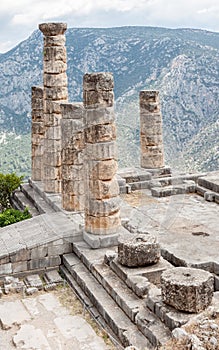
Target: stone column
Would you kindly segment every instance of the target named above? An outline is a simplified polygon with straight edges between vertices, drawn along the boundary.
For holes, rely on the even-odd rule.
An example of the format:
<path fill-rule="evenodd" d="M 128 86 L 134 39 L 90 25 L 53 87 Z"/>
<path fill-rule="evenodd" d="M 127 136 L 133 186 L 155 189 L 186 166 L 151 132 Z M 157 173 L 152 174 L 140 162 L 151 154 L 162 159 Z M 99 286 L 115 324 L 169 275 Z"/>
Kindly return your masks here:
<path fill-rule="evenodd" d="M 140 132 L 141 154 L 141 167 L 149 169 L 156 169 L 164 167 L 164 154 L 162 132 L 162 115 L 160 110 L 159 93 L 158 91 L 143 90 L 145 91 L 140 91 Z"/>
<path fill-rule="evenodd" d="M 32 163 L 32 173 L 31 178 L 35 181 L 41 181 L 43 176 L 43 154 L 44 144 L 43 146 L 44 140 L 44 119 L 43 96 L 43 87 L 32 87 L 32 100 L 31 98 L 32 106 L 32 132 L 31 139 L 32 151 L 31 155 Z"/>
<path fill-rule="evenodd" d="M 112 245 L 118 242 L 117 235 L 120 224 L 119 188 L 116 177 L 117 165 L 116 131 L 114 110 L 113 108 L 114 98 L 113 89 L 114 85 L 112 73 L 93 73 L 91 74 L 85 74 L 83 84 L 83 96 L 85 111 L 85 139 L 86 143 L 85 160 L 85 174 L 86 178 L 85 203 L 85 227 L 84 238 L 91 247 L 95 248 Z"/>
<path fill-rule="evenodd" d="M 84 155 L 84 149 L 85 145 L 84 140 L 84 108 L 82 103 L 70 103 L 68 104 L 61 104 L 62 119 L 61 122 L 61 144 L 62 182 L 62 205 L 63 209 L 71 211 L 84 211 L 84 169 L 83 165 Z"/>
<path fill-rule="evenodd" d="M 44 110 L 45 130 L 44 153 L 44 191 L 49 192 L 61 192 L 61 126 L 60 128 L 61 115 L 60 102 L 66 102 L 68 97 L 66 67 L 67 69 L 66 58 L 65 38 L 64 34 L 67 28 L 66 23 L 44 23 L 39 25 L 39 28 L 44 35 L 44 70 L 43 74 L 44 90 Z"/>

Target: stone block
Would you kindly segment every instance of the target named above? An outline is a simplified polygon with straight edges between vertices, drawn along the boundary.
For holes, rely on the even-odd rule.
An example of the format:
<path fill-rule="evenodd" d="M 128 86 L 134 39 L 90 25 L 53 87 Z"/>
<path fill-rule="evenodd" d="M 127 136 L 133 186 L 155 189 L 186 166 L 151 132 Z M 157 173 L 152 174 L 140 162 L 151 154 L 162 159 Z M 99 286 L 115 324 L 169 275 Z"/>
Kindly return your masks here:
<path fill-rule="evenodd" d="M 114 159 L 105 159 L 107 160 L 97 161 L 93 160 L 93 161 L 88 160 L 87 164 L 88 174 L 89 178 L 96 180 L 102 180 L 106 181 L 107 180 L 111 180 L 115 175 L 117 171 L 118 167 L 117 161 Z"/>
<path fill-rule="evenodd" d="M 12 265 L 11 263 L 8 263 L 0 265 L 0 275 L 7 275 L 12 273 Z"/>
<path fill-rule="evenodd" d="M 49 150 L 49 151 L 53 153 L 54 152 L 61 152 L 61 143 L 59 138 L 58 140 L 52 139 L 46 139 L 48 138 L 44 139 L 44 148 Z"/>
<path fill-rule="evenodd" d="M 111 246 L 116 246 L 118 243 L 118 234 L 110 234 L 99 236 L 101 235 L 94 235 L 84 231 L 83 234 L 83 238 L 86 243 L 92 248 L 94 249 L 110 247 Z"/>
<path fill-rule="evenodd" d="M 55 101 L 60 100 L 67 100 L 68 96 L 68 91 L 67 87 L 63 86 L 55 86 L 51 88 L 45 87 L 44 92 L 45 90 L 45 98 L 48 99 Z"/>
<path fill-rule="evenodd" d="M 74 119 L 79 119 L 79 121 L 84 118 L 85 110 L 83 104 L 83 103 L 78 102 L 80 103 L 61 103 L 61 110 L 63 118 L 64 119 L 70 119 L 76 120 Z"/>
<path fill-rule="evenodd" d="M 39 259 L 33 259 L 29 261 L 28 262 L 28 270 L 40 269 L 50 267 L 55 267 L 60 265 L 61 264 L 61 260 L 59 256 L 49 256 L 51 257 L 47 257 Z"/>
<path fill-rule="evenodd" d="M 42 280 L 38 274 L 34 274 L 30 275 L 25 278 L 25 282 L 28 287 L 35 287 L 39 289 L 42 289 L 43 288 L 43 284 Z"/>
<path fill-rule="evenodd" d="M 116 197 L 119 195 L 119 187 L 116 178 L 114 178 L 114 179 L 110 181 L 90 180 L 89 183 L 89 197 L 92 199 L 98 199 L 100 200 L 109 198 Z"/>
<path fill-rule="evenodd" d="M 54 48 L 55 47 L 61 47 L 65 45 L 66 41 L 66 39 L 64 35 L 57 35 L 55 36 L 45 36 L 44 39 L 44 46 L 45 48 L 50 47 Z M 46 59 L 52 60 L 52 58 L 50 55 L 48 59 L 48 57 L 45 52 L 44 59 L 44 60 L 48 60 Z M 63 56 L 65 57 L 64 54 Z"/>
<path fill-rule="evenodd" d="M 210 191 L 206 191 L 204 194 L 204 198 L 206 201 L 213 202 L 215 199 L 215 193 Z"/>
<path fill-rule="evenodd" d="M 60 167 L 61 165 L 61 153 L 60 151 L 54 152 L 46 152 L 45 150 L 44 154 L 44 158 L 43 156 L 44 162 L 44 167 L 48 166 L 47 165 L 51 167 Z"/>
<path fill-rule="evenodd" d="M 115 122 L 115 116 L 113 107 L 100 107 L 97 109 L 91 108 L 86 110 L 85 115 L 86 126 L 90 127 L 92 125 L 98 125 L 102 124 L 111 123 Z"/>
<path fill-rule="evenodd" d="M 114 98 L 114 93 L 111 91 L 84 91 L 83 93 L 83 97 L 85 108 L 87 109 L 91 108 L 92 109 L 98 108 L 111 107 L 113 106 Z"/>
<path fill-rule="evenodd" d="M 55 283 L 55 284 L 59 283 L 63 283 L 63 279 L 62 278 L 58 272 L 57 270 L 51 270 L 46 272 L 44 277 L 48 283 Z"/>
<path fill-rule="evenodd" d="M 45 99 L 44 106 L 44 113 L 47 114 L 53 114 L 51 113 L 57 114 L 61 114 L 61 112 L 60 103 L 58 103 L 63 101 L 52 101 L 48 99 Z"/>
<path fill-rule="evenodd" d="M 116 143 L 112 141 L 113 142 L 105 142 L 97 144 L 87 144 L 86 149 L 86 157 L 90 160 L 102 160 L 113 159 L 117 159 L 117 147 Z"/>
<path fill-rule="evenodd" d="M 108 124 L 104 124 L 88 126 L 85 130 L 85 138 L 87 143 L 96 143 L 103 142 L 114 141 L 116 138 L 116 127 L 114 123 L 110 123 Z"/>
<path fill-rule="evenodd" d="M 60 114 L 56 113 L 51 113 L 53 114 L 48 113 L 46 114 L 44 114 L 44 124 L 46 128 L 45 129 L 45 138 L 48 138 L 47 134 L 48 128 L 49 127 L 60 127 L 61 113 Z M 58 138 L 59 139 L 61 138 L 61 134 Z"/>
<path fill-rule="evenodd" d="M 16 262 L 12 263 L 12 273 L 24 272 L 27 271 L 27 261 L 19 261 L 21 262 Z"/>
<path fill-rule="evenodd" d="M 39 24 L 39 28 L 42 33 L 47 37 L 48 36 L 54 36 L 63 35 L 65 32 L 67 28 L 67 24 L 62 22 L 58 23 L 59 22 L 54 23 L 48 22 L 50 23 L 43 23 Z"/>
<path fill-rule="evenodd" d="M 65 64 L 67 60 L 65 59 L 67 58 L 66 49 L 65 47 L 57 46 L 49 46 L 51 47 L 46 47 L 43 49 L 44 53 L 43 59 L 45 60 L 43 61 L 63 61 Z M 61 86 L 63 85 L 58 85 Z"/>
<path fill-rule="evenodd" d="M 88 215 L 95 216 L 108 216 L 113 214 L 119 211 L 120 207 L 120 199 L 117 195 L 117 197 L 114 197 L 106 199 L 99 200 L 91 199 L 87 200 L 85 207 L 85 210 Z"/>
<path fill-rule="evenodd" d="M 91 233 L 98 235 L 104 235 L 117 233 L 121 223 L 120 214 L 120 212 L 118 212 L 114 214 L 109 216 L 101 217 L 97 217 L 88 215 L 85 224 L 85 228 L 86 232 Z"/>
<path fill-rule="evenodd" d="M 52 246 L 49 245 L 48 248 L 48 256 L 56 256 L 61 255 L 72 252 L 72 247 L 71 243 L 63 243 L 62 245 Z"/>
<path fill-rule="evenodd" d="M 43 111 L 44 107 L 43 95 L 37 98 L 36 96 L 35 98 L 35 94 L 32 93 L 31 107 L 32 111 L 36 111 L 34 110 L 39 111 L 37 110 Z"/>
<path fill-rule="evenodd" d="M 60 168 L 57 167 L 57 168 L 47 165 L 48 166 L 44 166 L 43 170 L 44 176 L 44 181 L 48 181 L 60 179 L 61 172 Z M 60 186 L 61 184 L 61 179 L 60 181 Z M 48 184 L 49 186 L 49 183 Z"/>
<path fill-rule="evenodd" d="M 83 129 L 83 124 L 81 121 L 75 120 L 67 120 L 67 122 L 64 120 L 61 121 L 62 139 L 62 150 L 64 151 L 66 147 L 71 149 L 72 152 L 77 152 L 83 150 L 85 146 L 85 141 Z"/>
<path fill-rule="evenodd" d="M 69 180 L 65 180 L 62 176 L 62 192 L 63 194 L 76 195 L 74 196 L 80 195 L 78 196 L 84 195 L 85 191 L 83 179 L 83 175 L 85 174 L 81 173 L 81 179 L 80 181 L 76 180 L 75 181 Z"/>
<path fill-rule="evenodd" d="M 150 235 L 140 234 L 136 234 L 129 238 L 119 242 L 118 247 L 118 260 L 121 264 L 126 266 L 133 267 L 146 266 L 151 264 L 155 264 L 159 261 L 161 253 L 160 252 L 160 246 L 156 238 Z"/>
<path fill-rule="evenodd" d="M 66 72 L 67 68 L 67 63 L 62 60 L 58 60 L 50 61 L 45 60 L 44 63 L 44 71 L 45 73 L 56 74 Z"/>
<path fill-rule="evenodd" d="M 46 131 L 46 135 L 47 139 L 54 140 L 61 140 L 61 129 L 60 125 L 55 125 L 57 126 L 50 126 Z M 49 153 L 52 151 L 49 149 L 45 149 L 46 152 Z"/>
<path fill-rule="evenodd" d="M 61 156 L 62 158 L 62 164 L 65 165 L 82 165 L 84 160 L 84 149 L 80 150 L 76 150 L 71 148 L 72 147 L 64 147 L 62 150 Z M 73 147 L 75 146 L 73 145 L 72 145 Z"/>
<path fill-rule="evenodd" d="M 80 181 L 83 177 L 84 172 L 84 168 L 83 164 L 81 165 L 63 165 L 62 168 L 62 175 L 63 179 L 67 180 Z"/>
<path fill-rule="evenodd" d="M 43 78 L 44 86 L 47 87 L 61 86 L 62 87 L 66 86 L 67 88 L 67 77 L 66 73 L 61 73 L 59 74 L 44 74 Z"/>
<path fill-rule="evenodd" d="M 42 245 L 44 246 L 39 246 L 35 248 L 32 248 L 30 251 L 30 257 L 31 261 L 33 259 L 37 259 L 46 257 L 48 254 L 48 246 L 46 245 Z"/>
<path fill-rule="evenodd" d="M 30 257 L 30 251 L 26 249 L 19 249 L 18 251 L 12 254 L 10 254 L 10 262 L 12 263 L 21 261 L 25 261 L 29 259 Z"/>
<path fill-rule="evenodd" d="M 98 73 L 85 74 L 83 78 L 83 86 L 84 90 L 89 91 L 109 91 L 113 89 L 114 87 L 114 82 L 112 73 L 108 72 L 96 72 Z"/>
<path fill-rule="evenodd" d="M 208 306 L 209 306 L 212 300 L 214 287 L 214 279 L 212 275 L 208 272 L 203 270 L 197 269 L 187 268 L 181 267 L 177 267 L 166 271 L 162 273 L 161 278 L 161 282 L 162 298 L 165 303 L 172 306 L 178 310 L 189 312 L 199 312 L 204 310 Z"/>

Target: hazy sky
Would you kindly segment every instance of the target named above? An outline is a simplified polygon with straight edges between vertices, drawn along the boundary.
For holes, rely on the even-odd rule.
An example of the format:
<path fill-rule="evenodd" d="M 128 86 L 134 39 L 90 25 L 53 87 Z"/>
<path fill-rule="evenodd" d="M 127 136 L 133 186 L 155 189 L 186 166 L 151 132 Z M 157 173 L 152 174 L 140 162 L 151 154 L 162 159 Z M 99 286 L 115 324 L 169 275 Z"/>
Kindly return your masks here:
<path fill-rule="evenodd" d="M 219 32 L 219 0 L 1 0 L 0 7 L 0 52 L 5 52 L 29 36 L 34 30 L 38 28 L 38 24 L 44 22 L 53 22 L 58 21 L 67 22 L 68 27 L 106 27 L 130 25 L 159 26 L 173 28 L 185 27 L 205 29 Z"/>

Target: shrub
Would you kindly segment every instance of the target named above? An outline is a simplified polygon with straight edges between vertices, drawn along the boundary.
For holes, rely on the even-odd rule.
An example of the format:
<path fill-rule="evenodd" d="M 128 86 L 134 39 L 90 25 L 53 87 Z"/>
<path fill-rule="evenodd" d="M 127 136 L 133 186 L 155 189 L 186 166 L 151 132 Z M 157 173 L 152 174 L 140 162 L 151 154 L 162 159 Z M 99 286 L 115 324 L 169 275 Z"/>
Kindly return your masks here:
<path fill-rule="evenodd" d="M 7 209 L 0 213 L 0 227 L 2 227 L 18 222 L 26 219 L 31 218 L 31 216 L 28 211 L 28 208 L 25 208 L 25 209 L 23 212 L 15 209 Z"/>
<path fill-rule="evenodd" d="M 20 186 L 22 182 L 23 176 L 18 177 L 15 173 L 9 174 L 3 175 L 5 174 L 0 173 L 0 207 L 1 211 L 3 211 L 9 208 L 11 208 L 11 196 L 13 191 Z"/>

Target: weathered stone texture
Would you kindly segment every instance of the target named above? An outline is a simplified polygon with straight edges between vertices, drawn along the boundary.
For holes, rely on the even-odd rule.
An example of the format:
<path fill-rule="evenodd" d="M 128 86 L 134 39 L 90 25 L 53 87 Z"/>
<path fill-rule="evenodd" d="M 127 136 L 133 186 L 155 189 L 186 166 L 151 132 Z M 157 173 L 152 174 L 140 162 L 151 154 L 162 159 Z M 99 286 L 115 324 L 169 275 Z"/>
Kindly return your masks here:
<path fill-rule="evenodd" d="M 152 264 L 154 264 L 158 262 L 160 258 L 160 246 L 156 238 L 150 235 L 144 234 L 136 234 L 129 238 L 124 241 L 120 241 L 118 245 L 118 260 L 120 264 L 131 267 L 146 266 Z"/>
<path fill-rule="evenodd" d="M 160 168 L 164 167 L 164 153 L 163 149 L 162 126 L 162 116 L 160 110 L 159 95 L 159 91 L 151 91 L 145 90 L 140 92 L 140 125 L 141 132 L 140 136 L 141 148 L 141 166 L 144 168 L 153 169 Z"/>
<path fill-rule="evenodd" d="M 84 188 L 84 168 L 83 164 L 85 143 L 84 138 L 84 108 L 82 103 L 71 103 L 67 104 L 61 104 L 62 119 L 61 122 L 61 143 L 62 149 L 61 153 L 62 171 L 62 205 L 65 210 L 80 211 L 84 210 L 85 189 Z"/>
<path fill-rule="evenodd" d="M 92 234 L 101 235 L 113 234 L 117 232 L 120 225 L 120 219 L 119 190 L 117 181 L 115 177 L 117 169 L 117 155 L 115 118 L 113 108 L 113 87 L 114 85 L 112 73 L 93 73 L 91 74 L 85 74 L 83 85 L 84 89 L 83 94 L 85 110 L 85 140 L 86 144 L 85 159 L 86 188 L 85 209 L 85 231 Z"/>
<path fill-rule="evenodd" d="M 31 139 L 32 151 L 31 155 L 32 159 L 32 179 L 36 181 L 41 181 L 43 177 L 43 168 L 44 136 L 44 120 L 43 97 L 43 87 L 32 87 L 32 137 Z"/>
<path fill-rule="evenodd" d="M 43 76 L 44 90 L 44 121 L 45 131 L 44 152 L 43 161 L 44 165 L 43 172 L 43 180 L 45 192 L 61 192 L 61 116 L 62 118 L 60 104 L 66 102 L 68 97 L 67 86 L 67 78 L 66 71 L 67 67 L 66 62 L 67 61 L 65 43 L 65 38 L 64 34 L 66 30 L 67 26 L 65 23 L 43 23 L 38 26 L 44 35 L 44 72 Z"/>
<path fill-rule="evenodd" d="M 208 272 L 203 270 L 198 269 L 179 267 L 177 267 L 172 269 L 164 271 L 161 276 L 161 282 L 162 298 L 165 303 L 172 306 L 178 310 L 189 312 L 193 312 L 197 313 L 204 310 L 208 306 L 209 306 L 212 300 L 214 288 L 214 279 L 212 275 Z"/>

